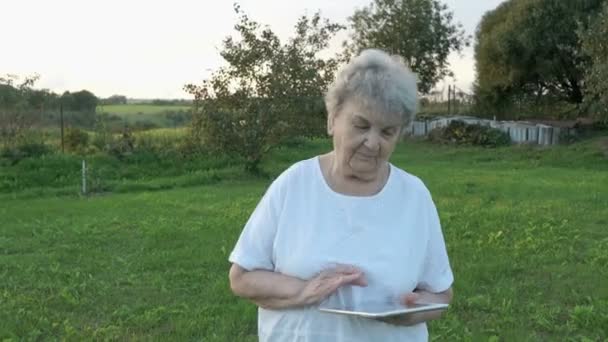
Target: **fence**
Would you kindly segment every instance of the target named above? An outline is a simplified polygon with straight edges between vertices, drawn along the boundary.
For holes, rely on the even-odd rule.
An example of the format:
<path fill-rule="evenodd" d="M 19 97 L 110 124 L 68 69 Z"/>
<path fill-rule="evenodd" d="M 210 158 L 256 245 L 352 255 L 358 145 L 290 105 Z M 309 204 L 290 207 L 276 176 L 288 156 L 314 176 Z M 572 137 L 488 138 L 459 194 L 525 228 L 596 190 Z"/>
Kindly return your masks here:
<path fill-rule="evenodd" d="M 406 130 L 405 134 L 411 136 L 420 137 L 428 135 L 433 129 L 445 127 L 449 125 L 451 121 L 462 121 L 468 124 L 475 124 L 492 127 L 500 130 L 508 134 L 514 143 L 523 143 L 543 145 L 551 145 L 558 144 L 562 136 L 576 133 L 574 128 L 568 128 L 551 126 L 543 124 L 537 124 L 529 122 L 501 121 L 489 120 L 466 116 L 454 116 L 452 117 L 444 117 L 420 121 L 414 121 Z"/>

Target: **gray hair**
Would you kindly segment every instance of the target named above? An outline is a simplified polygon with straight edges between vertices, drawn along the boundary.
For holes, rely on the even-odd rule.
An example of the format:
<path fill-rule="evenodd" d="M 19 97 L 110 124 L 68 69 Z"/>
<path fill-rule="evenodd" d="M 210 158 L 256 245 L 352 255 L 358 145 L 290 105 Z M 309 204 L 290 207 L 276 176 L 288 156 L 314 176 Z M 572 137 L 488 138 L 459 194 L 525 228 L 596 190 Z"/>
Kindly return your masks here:
<path fill-rule="evenodd" d="M 415 74 L 403 63 L 401 58 L 397 56 L 391 56 L 381 50 L 369 49 L 363 51 L 340 70 L 335 80 L 329 88 L 325 97 L 326 108 L 330 119 L 336 115 L 347 101 L 354 100 L 369 109 L 385 115 L 399 115 L 404 126 L 408 125 L 414 118 L 417 108 L 417 79 Z"/>

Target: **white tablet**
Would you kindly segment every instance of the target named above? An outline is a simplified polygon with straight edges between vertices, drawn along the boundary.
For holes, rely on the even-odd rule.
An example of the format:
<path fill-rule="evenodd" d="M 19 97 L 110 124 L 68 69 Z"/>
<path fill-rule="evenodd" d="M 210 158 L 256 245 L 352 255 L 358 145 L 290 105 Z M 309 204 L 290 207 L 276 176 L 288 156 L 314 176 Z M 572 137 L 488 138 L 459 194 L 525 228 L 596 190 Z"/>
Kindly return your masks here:
<path fill-rule="evenodd" d="M 412 313 L 424 312 L 438 310 L 446 310 L 449 304 L 433 303 L 419 303 L 409 306 L 407 306 L 395 303 L 374 303 L 372 304 L 358 305 L 357 307 L 349 306 L 344 307 L 324 306 L 319 307 L 320 311 L 329 313 L 340 314 L 369 318 L 380 318 L 411 314 Z"/>

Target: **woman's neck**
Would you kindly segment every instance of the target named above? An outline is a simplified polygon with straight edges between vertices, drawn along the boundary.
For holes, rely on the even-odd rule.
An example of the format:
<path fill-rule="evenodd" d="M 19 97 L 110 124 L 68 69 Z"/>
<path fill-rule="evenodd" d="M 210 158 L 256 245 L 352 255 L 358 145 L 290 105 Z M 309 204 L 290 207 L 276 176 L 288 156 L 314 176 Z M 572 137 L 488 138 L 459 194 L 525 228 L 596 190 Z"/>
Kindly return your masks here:
<path fill-rule="evenodd" d="M 336 157 L 335 152 L 331 152 L 321 157 L 321 167 L 325 178 L 329 186 L 335 191 L 346 195 L 361 196 L 370 196 L 376 194 L 382 190 L 389 176 L 389 167 L 388 162 L 381 166 L 375 174 L 368 174 L 364 177 L 356 174 L 345 165 L 341 165 Z"/>

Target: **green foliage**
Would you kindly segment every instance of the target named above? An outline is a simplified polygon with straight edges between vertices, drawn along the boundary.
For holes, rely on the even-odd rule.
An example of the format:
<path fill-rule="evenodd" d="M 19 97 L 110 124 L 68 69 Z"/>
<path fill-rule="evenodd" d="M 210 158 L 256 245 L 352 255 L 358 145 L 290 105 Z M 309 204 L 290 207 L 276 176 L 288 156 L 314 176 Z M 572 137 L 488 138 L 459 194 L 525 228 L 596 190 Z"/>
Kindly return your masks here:
<path fill-rule="evenodd" d="M 20 143 L 20 140 L 26 135 L 28 130 L 36 123 L 37 119 L 36 113 L 30 105 L 30 100 L 33 96 L 37 96 L 32 88 L 39 77 L 37 76 L 26 77 L 20 84 L 14 85 L 20 79 L 12 74 L 5 77 L 0 77 L 0 144 L 7 148 L 11 148 Z M 31 101 L 37 104 L 38 99 Z"/>
<path fill-rule="evenodd" d="M 96 109 L 98 102 L 97 96 L 86 90 L 82 90 L 77 92 L 71 93 L 66 91 L 60 98 L 65 114 L 66 121 L 69 125 L 90 128 L 94 126 L 96 118 Z"/>
<path fill-rule="evenodd" d="M 420 120 L 437 117 L 449 115 L 462 115 L 467 116 L 472 114 L 472 104 L 462 100 L 451 100 L 449 106 L 447 101 L 436 101 L 431 102 L 426 99 L 422 99 L 420 102 L 419 110 L 417 114 L 416 113 L 416 118 Z"/>
<path fill-rule="evenodd" d="M 68 95 L 72 97 L 69 109 L 75 111 L 90 113 L 95 113 L 96 108 L 98 103 L 97 97 L 92 93 L 86 90 L 82 90 L 77 92 L 75 92 Z"/>
<path fill-rule="evenodd" d="M 134 153 L 135 147 L 135 138 L 130 130 L 125 130 L 120 134 L 119 138 L 113 140 L 110 147 L 109 152 L 111 155 L 120 159 L 124 158 Z"/>
<path fill-rule="evenodd" d="M 127 97 L 123 95 L 113 95 L 109 97 L 108 98 L 99 100 L 99 104 L 104 105 L 126 105 L 127 103 Z"/>
<path fill-rule="evenodd" d="M 191 100 L 181 99 L 155 99 L 150 102 L 152 105 L 159 106 L 188 106 L 192 105 L 192 101 Z"/>
<path fill-rule="evenodd" d="M 109 151 L 113 141 L 113 136 L 111 131 L 109 127 L 109 115 L 98 115 L 97 122 L 96 120 L 94 135 L 91 142 L 94 147 L 99 151 L 103 151 L 105 152 Z"/>
<path fill-rule="evenodd" d="M 165 112 L 165 117 L 171 122 L 171 126 L 175 128 L 176 127 L 184 126 L 185 125 L 191 121 L 192 117 L 191 112 L 189 111 L 176 111 L 178 112 L 171 111 L 167 111 L 169 112 Z"/>
<path fill-rule="evenodd" d="M 586 88 L 588 95 L 585 99 L 586 104 L 590 113 L 599 120 L 608 126 L 608 44 L 606 44 L 606 37 L 608 37 L 608 2 L 605 1 L 601 11 L 591 24 L 590 28 L 586 31 L 582 32 L 583 50 L 591 59 L 592 65 L 586 72 L 585 76 Z"/>
<path fill-rule="evenodd" d="M 296 35 L 283 44 L 270 28 L 264 28 L 244 14 L 239 6 L 235 4 L 235 10 L 239 18 L 235 28 L 241 39 L 230 37 L 225 39 L 220 53 L 229 65 L 218 70 L 200 86 L 186 85 L 186 90 L 195 96 L 196 108 L 192 121 L 192 139 L 213 150 L 239 155 L 245 161 L 245 169 L 255 172 L 263 156 L 285 138 L 295 135 L 319 135 L 326 119 L 322 98 L 333 77 L 338 64 L 336 59 L 324 59 L 318 56 L 328 45 L 331 38 L 344 27 L 322 19 L 318 12 L 311 17 L 301 16 L 295 26 Z"/>
<path fill-rule="evenodd" d="M 39 127 L 51 126 L 56 127 L 59 121 L 60 106 L 64 109 L 64 121 L 67 125 L 90 128 L 95 123 L 95 110 L 97 99 L 91 92 L 84 90 L 73 93 L 66 92 L 61 96 L 44 89 L 34 89 L 33 87 L 39 76 L 26 77 L 23 81 L 19 82 L 19 77 L 12 75 L 0 78 L 0 137 L 4 144 L 14 144 L 22 133 L 35 125 Z"/>
<path fill-rule="evenodd" d="M 23 157 L 17 162 L 13 162 L 9 159 L 0 158 L 0 193 L 9 194 L 25 191 L 29 196 L 42 193 L 78 195 L 80 180 L 80 167 L 83 156 L 87 161 L 89 173 L 88 180 L 88 188 L 91 193 L 100 192 L 126 192 L 146 190 L 156 190 L 212 183 L 220 180 L 242 177 L 244 172 L 237 167 L 240 161 L 225 155 L 214 155 L 199 149 L 186 151 L 184 147 L 184 134 L 171 134 L 172 132 L 147 132 L 138 134 L 129 134 L 125 137 L 114 137 L 108 153 L 89 153 L 85 156 L 74 154 L 48 153 L 38 157 L 27 158 Z"/>
<path fill-rule="evenodd" d="M 67 150 L 75 152 L 84 152 L 89 143 L 89 134 L 85 131 L 78 128 L 72 127 L 68 127 L 65 133 L 65 146 Z"/>
<path fill-rule="evenodd" d="M 38 142 L 28 142 L 16 146 L 8 147 L 4 147 L 0 152 L 0 159 L 6 159 L 11 166 L 26 158 L 36 158 L 55 152 L 52 148 L 46 144 Z"/>
<path fill-rule="evenodd" d="M 480 112 L 491 111 L 499 117 L 518 108 L 523 104 L 531 103 L 538 104 L 546 96 L 558 101 L 579 105 L 584 99 L 584 71 L 590 67 L 591 61 L 582 51 L 578 32 L 587 30 L 590 18 L 598 11 L 603 0 L 564 1 L 558 0 L 508 0 L 484 15 L 476 33 L 475 56 L 478 72 L 475 92 Z M 577 112 L 570 112 L 571 116 Z"/>
<path fill-rule="evenodd" d="M 448 126 L 436 129 L 430 132 L 429 139 L 434 142 L 453 144 L 459 144 L 480 146 L 487 147 L 496 147 L 509 145 L 511 142 L 509 135 L 497 129 L 491 127 L 474 124 L 473 125 L 460 121 L 455 120 L 450 122 Z"/>
<path fill-rule="evenodd" d="M 469 37 L 466 36 L 461 24 L 453 24 L 453 13 L 449 11 L 447 6 L 438 0 L 374 0 L 370 6 L 358 10 L 349 19 L 352 30 L 351 42 L 347 44 L 347 55 L 353 55 L 366 48 L 379 48 L 404 58 L 406 62 L 419 77 L 419 90 L 423 93 L 427 93 L 434 87 L 437 82 L 447 76 L 452 76 L 447 58 L 452 51 L 462 52 L 462 48 L 469 45 Z"/>

